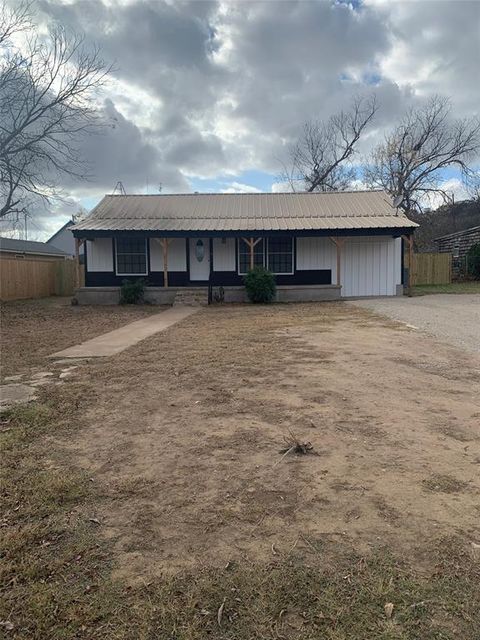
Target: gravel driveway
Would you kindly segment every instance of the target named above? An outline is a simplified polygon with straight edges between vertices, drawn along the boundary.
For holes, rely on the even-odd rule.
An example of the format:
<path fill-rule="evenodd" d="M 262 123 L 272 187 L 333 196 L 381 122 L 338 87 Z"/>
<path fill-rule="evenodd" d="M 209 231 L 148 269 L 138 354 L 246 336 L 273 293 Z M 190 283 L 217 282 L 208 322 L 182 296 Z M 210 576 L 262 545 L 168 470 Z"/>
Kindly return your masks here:
<path fill-rule="evenodd" d="M 369 299 L 358 300 L 350 304 L 369 309 L 378 313 L 414 326 L 437 338 L 453 345 L 474 353 L 480 353 L 480 295 L 476 294 L 455 295 L 451 294 L 439 294 L 412 298 L 404 297 Z"/>

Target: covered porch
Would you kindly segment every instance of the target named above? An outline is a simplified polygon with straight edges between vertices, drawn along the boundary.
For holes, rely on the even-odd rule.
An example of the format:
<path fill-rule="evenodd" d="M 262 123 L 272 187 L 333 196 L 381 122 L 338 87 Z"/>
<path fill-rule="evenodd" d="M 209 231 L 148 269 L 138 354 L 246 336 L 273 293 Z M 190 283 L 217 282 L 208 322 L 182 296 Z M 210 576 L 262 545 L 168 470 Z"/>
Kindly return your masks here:
<path fill-rule="evenodd" d="M 367 235 L 351 232 L 348 236 L 344 234 L 328 235 L 303 235 L 298 233 L 207 235 L 164 235 L 121 233 L 76 239 L 77 253 L 82 242 L 85 246 L 85 287 L 79 290 L 79 301 L 97 303 L 104 300 L 110 304 L 118 302 L 120 288 L 124 280 L 144 279 L 147 284 L 147 299 L 153 303 L 173 303 L 179 290 L 196 289 L 199 295 L 203 290 L 209 301 L 222 299 L 228 302 L 240 302 L 246 300 L 243 284 L 244 275 L 254 266 L 263 266 L 275 274 L 278 292 L 278 301 L 295 301 L 330 300 L 346 296 L 379 295 L 399 295 L 402 283 L 402 238 L 390 234 L 378 233 Z"/>

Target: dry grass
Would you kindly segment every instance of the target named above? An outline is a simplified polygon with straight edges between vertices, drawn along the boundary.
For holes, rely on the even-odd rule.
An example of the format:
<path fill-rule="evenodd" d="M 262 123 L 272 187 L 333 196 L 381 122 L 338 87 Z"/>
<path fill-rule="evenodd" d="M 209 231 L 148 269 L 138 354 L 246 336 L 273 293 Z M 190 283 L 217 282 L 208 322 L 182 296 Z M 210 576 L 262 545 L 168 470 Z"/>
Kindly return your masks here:
<path fill-rule="evenodd" d="M 463 492 L 468 486 L 466 483 L 446 474 L 433 474 L 422 481 L 422 485 L 431 492 L 453 493 Z"/>
<path fill-rule="evenodd" d="M 476 500 L 474 489 L 456 494 L 428 493 L 418 479 L 427 476 L 434 446 L 436 471 L 472 478 L 475 440 L 469 454 L 454 440 L 447 449 L 430 423 L 428 418 L 451 388 L 475 386 L 465 361 L 458 364 L 466 379 L 451 381 L 402 364 L 408 374 L 410 403 L 400 393 L 392 409 L 399 385 L 386 349 L 406 349 L 408 334 L 371 324 L 358 330 L 355 314 L 300 307 L 231 313 L 239 318 L 198 315 L 170 332 L 146 342 L 120 356 L 81 369 L 65 385 L 43 389 L 38 403 L 9 411 L 0 423 L 2 512 L 0 634 L 8 640 L 281 640 L 478 640 L 480 564 L 468 552 L 475 535 L 466 505 Z M 279 441 L 291 428 L 313 443 L 319 456 L 289 456 L 277 467 Z M 128 543 L 144 564 L 132 580 L 122 577 Z M 231 540 L 245 545 L 253 553 L 239 553 L 226 563 L 219 543 Z M 469 411 L 468 421 L 475 419 L 465 397 L 452 397 L 447 411 Z M 181 572 L 170 570 L 176 555 L 192 559 Z M 364 539 L 379 541 L 365 552 L 352 543 Z M 319 341 L 319 347 L 303 342 L 299 326 L 307 327 L 307 339 Z M 162 571 L 146 575 L 145 563 L 156 563 Z M 425 380 L 429 386 L 428 400 L 416 393 Z M 339 352 L 329 353 L 329 330 Z M 115 529 L 106 514 L 119 514 Z M 385 604 L 394 603 L 391 619 L 385 613 Z M 383 341 L 381 356 L 372 337 Z M 334 334 L 347 321 L 348 333 Z M 387 404 L 377 403 L 380 387 Z M 377 387 L 372 376 L 381 368 Z M 413 544 L 409 525 L 416 533 Z"/>
<path fill-rule="evenodd" d="M 68 347 L 162 310 L 161 307 L 139 306 L 72 306 L 69 298 L 51 298 L 9 302 L 0 304 L 0 321 L 1 377 L 19 373 L 32 366 L 45 365 L 45 357 L 54 352 Z"/>
<path fill-rule="evenodd" d="M 109 640 L 187 640 L 272 638 L 341 640 L 367 638 L 371 640 L 444 640 L 458 638 L 472 640 L 477 637 L 480 564 L 472 562 L 461 540 L 445 540 L 431 547 L 432 571 L 421 574 L 384 547 L 366 559 L 339 549 L 337 561 L 325 564 L 321 541 L 309 540 L 306 551 L 291 550 L 287 555 L 276 552 L 269 563 L 234 562 L 223 568 L 203 567 L 131 586 L 111 578 L 110 570 L 114 559 L 107 543 L 98 537 L 98 518 L 93 517 L 97 488 L 80 470 L 62 468 L 39 457 L 39 439 L 65 431 L 78 414 L 67 409 L 78 395 L 64 390 L 45 396 L 42 404 L 9 412 L 9 431 L 3 435 L 2 495 L 5 507 L 2 530 L 2 597 L 0 634 L 20 640 L 81 638 Z M 393 617 L 385 615 L 385 604 L 393 603 Z"/>

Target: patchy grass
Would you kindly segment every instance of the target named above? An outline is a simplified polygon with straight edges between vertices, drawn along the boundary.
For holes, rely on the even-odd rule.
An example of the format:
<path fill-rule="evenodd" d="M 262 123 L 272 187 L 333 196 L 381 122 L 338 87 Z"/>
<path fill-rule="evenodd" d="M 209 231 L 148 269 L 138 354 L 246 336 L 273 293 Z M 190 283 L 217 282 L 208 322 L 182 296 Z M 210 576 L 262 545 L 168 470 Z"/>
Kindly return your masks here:
<path fill-rule="evenodd" d="M 399 378 L 392 375 L 392 358 L 408 350 L 422 353 L 414 335 L 379 328 L 375 321 L 361 330 L 355 324 L 358 314 L 337 308 L 348 328 L 330 339 L 324 330 L 319 339 L 320 350 L 276 332 L 289 327 L 300 338 L 299 326 L 310 327 L 306 335 L 316 339 L 315 327 L 335 329 L 334 307 L 235 308 L 193 319 L 112 359 L 82 367 L 74 380 L 41 389 L 38 403 L 12 409 L 0 419 L 1 488 L 0 637 L 15 640 L 352 640 L 478 640 L 480 564 L 469 551 L 474 530 L 468 507 L 476 497 L 470 469 L 461 467 L 466 456 L 463 446 L 456 458 L 432 432 L 433 410 L 444 400 L 466 430 L 474 417 L 465 391 L 473 387 L 472 372 L 464 362 L 447 361 L 466 377 L 456 381 L 414 370 L 408 373 L 411 404 L 398 397 Z M 435 451 L 435 471 L 450 473 L 470 482 L 464 494 L 427 493 L 417 479 L 430 473 L 418 451 Z M 289 456 L 277 467 L 279 438 L 291 428 L 314 442 L 319 456 Z M 179 572 L 167 563 L 181 556 L 196 559 Z M 125 566 L 132 556 L 161 569 L 148 573 L 144 564 Z M 122 509 L 122 528 L 111 527 L 116 508 Z M 121 535 L 128 527 L 130 552 L 122 552 Z M 230 542 L 227 562 L 215 541 Z M 455 519 L 452 527 L 441 520 L 441 508 Z M 446 533 L 464 530 L 465 537 L 445 538 Z M 334 518 L 339 523 L 330 534 L 323 533 Z M 201 482 L 206 482 L 214 504 L 209 503 Z M 415 538 L 412 543 L 405 522 L 412 523 Z M 458 397 L 446 395 L 450 389 L 463 391 Z M 233 545 L 249 544 L 249 554 Z M 266 553 L 251 553 L 264 544 Z M 362 538 L 364 550 L 352 544 Z M 158 528 L 168 520 L 171 529 Z M 194 546 L 203 535 L 203 547 Z M 348 457 L 350 468 L 340 466 Z"/>
<path fill-rule="evenodd" d="M 222 568 L 203 567 L 131 586 L 111 578 L 114 557 L 108 543 L 98 536 L 100 520 L 95 517 L 102 492 L 78 469 L 63 466 L 45 455 L 47 439 L 80 424 L 82 390 L 72 386 L 44 394 L 41 403 L 13 409 L 3 417 L 1 487 L 3 505 L 2 540 L 0 635 L 21 640 L 68 639 L 111 640 L 187 640 L 272 638 L 341 640 L 367 638 L 371 640 L 435 640 L 472 639 L 477 638 L 480 568 L 464 550 L 463 541 L 450 539 L 422 550 L 431 556 L 430 573 L 416 571 L 385 547 L 366 559 L 343 552 L 339 545 L 337 559 L 327 563 L 319 552 L 322 543 L 312 540 L 306 552 L 275 553 L 272 563 L 233 562 Z M 137 491 L 138 480 L 128 485 L 116 487 L 118 491 Z M 386 604 L 393 603 L 393 616 L 386 616 Z"/>
<path fill-rule="evenodd" d="M 52 297 L 50 298 L 5 302 L 0 304 L 0 315 L 2 330 L 0 334 L 0 346 L 2 354 L 2 377 L 23 372 L 28 367 L 41 365 L 45 366 L 45 357 L 56 351 L 63 349 L 162 310 L 160 306 L 72 306 L 70 298 Z"/>
<path fill-rule="evenodd" d="M 464 482 L 457 479 L 449 475 L 441 474 L 434 474 L 422 481 L 422 485 L 431 492 L 453 493 L 457 493 L 465 490 L 468 485 Z"/>
<path fill-rule="evenodd" d="M 442 285 L 417 285 L 412 288 L 412 295 L 416 296 L 420 296 L 432 294 L 469 294 L 480 293 L 480 281 L 472 281 L 468 282 L 458 282 Z"/>

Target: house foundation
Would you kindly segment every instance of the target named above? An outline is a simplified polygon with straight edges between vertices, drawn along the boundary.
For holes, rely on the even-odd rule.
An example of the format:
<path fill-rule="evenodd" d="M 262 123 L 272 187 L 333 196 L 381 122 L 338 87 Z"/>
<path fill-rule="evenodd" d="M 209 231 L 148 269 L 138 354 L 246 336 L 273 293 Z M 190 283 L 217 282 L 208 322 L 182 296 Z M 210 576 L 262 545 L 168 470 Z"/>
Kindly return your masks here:
<path fill-rule="evenodd" d="M 336 300 L 341 298 L 341 286 L 333 285 L 292 285 L 288 286 L 277 286 L 275 302 L 306 302 Z M 79 305 L 115 305 L 120 303 L 120 287 L 81 287 L 76 292 L 74 297 Z M 165 305 L 173 305 L 177 292 L 183 288 L 177 287 L 145 287 L 145 301 L 150 304 Z M 249 301 L 244 287 L 236 286 L 212 288 L 213 302 L 221 301 L 228 303 L 244 303 Z M 200 287 L 198 289 L 208 291 L 208 287 Z"/>

